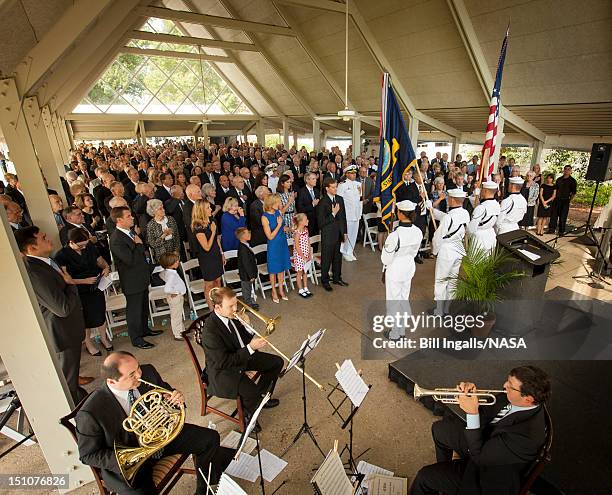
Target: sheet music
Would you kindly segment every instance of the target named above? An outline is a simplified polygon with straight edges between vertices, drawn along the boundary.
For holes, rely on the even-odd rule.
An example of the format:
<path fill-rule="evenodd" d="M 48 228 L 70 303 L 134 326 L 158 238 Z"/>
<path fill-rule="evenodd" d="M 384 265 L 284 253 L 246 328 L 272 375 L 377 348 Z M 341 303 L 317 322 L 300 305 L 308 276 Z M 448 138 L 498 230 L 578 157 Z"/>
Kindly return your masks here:
<path fill-rule="evenodd" d="M 357 472 L 366 475 L 361 485 L 358 495 L 368 495 L 369 481 L 373 476 L 378 474 L 388 476 L 392 476 L 395 474 L 393 472 L 372 464 L 368 463 L 366 461 L 360 460 L 357 467 Z"/>
<path fill-rule="evenodd" d="M 259 467 L 257 458 L 248 454 L 243 453 L 238 460 L 234 459 L 225 470 L 225 473 L 231 476 L 249 481 L 254 483 L 259 477 Z"/>
<path fill-rule="evenodd" d="M 225 473 L 221 475 L 217 490 L 216 495 L 248 495 L 234 480 Z"/>
<path fill-rule="evenodd" d="M 354 490 L 348 477 L 345 472 L 343 463 L 337 451 L 332 449 L 328 454 L 310 482 L 316 485 L 321 495 L 353 495 Z"/>
<path fill-rule="evenodd" d="M 273 481 L 280 472 L 286 467 L 288 463 L 267 450 L 263 449 L 260 454 L 261 458 L 262 470 L 264 479 L 269 482 Z"/>
<path fill-rule="evenodd" d="M 256 424 L 258 416 L 263 408 L 263 406 L 267 403 L 271 396 L 272 395 L 268 392 L 263 398 L 261 402 L 256 410 L 253 415 L 243 434 L 242 440 L 240 445 L 237 450 L 234 459 L 238 459 L 241 453 L 244 448 L 246 443 Z"/>
<path fill-rule="evenodd" d="M 99 279 L 97 287 L 100 291 L 104 291 L 105 290 L 112 285 L 113 281 L 112 282 L 112 277 L 109 275 L 105 276 L 103 276 Z"/>
<path fill-rule="evenodd" d="M 378 475 L 373 475 L 369 482 L 370 484 L 368 491 L 368 495 L 404 495 L 407 493 L 408 487 L 407 479 L 399 477 L 387 476 L 376 474 Z"/>
<path fill-rule="evenodd" d="M 540 256 L 525 249 L 517 249 L 518 253 L 519 252 L 533 261 L 540 259 Z"/>
<path fill-rule="evenodd" d="M 232 431 L 221 441 L 220 446 L 232 449 L 238 449 L 241 440 L 242 434 L 237 431 Z M 248 436 L 242 451 L 243 453 L 249 454 L 255 449 L 256 445 L 256 440 Z"/>
<path fill-rule="evenodd" d="M 355 407 L 359 407 L 369 390 L 369 387 L 359 375 L 351 360 L 346 359 L 343 363 L 339 370 L 335 374 L 336 379 Z"/>
<path fill-rule="evenodd" d="M 306 355 L 316 347 L 322 338 L 326 330 L 327 329 L 319 329 L 317 332 L 303 341 L 303 342 L 299 349 L 294 353 L 289 362 L 284 372 L 285 374 L 292 368 L 297 365 L 301 357 Z"/>

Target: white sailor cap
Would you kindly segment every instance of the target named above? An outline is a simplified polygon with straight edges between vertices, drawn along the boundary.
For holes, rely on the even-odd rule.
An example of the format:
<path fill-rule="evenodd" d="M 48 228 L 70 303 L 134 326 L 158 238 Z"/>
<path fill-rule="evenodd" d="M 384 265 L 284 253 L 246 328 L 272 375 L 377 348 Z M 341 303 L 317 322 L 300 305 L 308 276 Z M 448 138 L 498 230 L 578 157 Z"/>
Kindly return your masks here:
<path fill-rule="evenodd" d="M 521 185 L 524 183 L 524 179 L 522 177 L 519 176 L 515 177 L 511 177 L 508 181 L 512 184 Z"/>
<path fill-rule="evenodd" d="M 462 189 L 458 188 L 455 188 L 448 190 L 448 194 L 450 197 L 459 198 L 463 198 L 467 197 L 467 193 Z"/>
<path fill-rule="evenodd" d="M 497 190 L 498 189 L 498 185 L 496 182 L 492 181 L 486 181 L 482 183 L 482 188 L 489 189 Z"/>
<path fill-rule="evenodd" d="M 265 167 L 265 172 L 271 172 L 277 169 L 278 167 L 279 166 L 275 163 L 271 164 L 270 164 Z"/>
<path fill-rule="evenodd" d="M 409 200 L 404 200 L 397 203 L 396 204 L 397 209 L 406 212 L 414 211 L 416 209 L 417 205 L 417 204 Z"/>
<path fill-rule="evenodd" d="M 344 169 L 344 173 L 346 174 L 351 173 L 357 173 L 358 167 L 355 165 L 351 164 Z"/>

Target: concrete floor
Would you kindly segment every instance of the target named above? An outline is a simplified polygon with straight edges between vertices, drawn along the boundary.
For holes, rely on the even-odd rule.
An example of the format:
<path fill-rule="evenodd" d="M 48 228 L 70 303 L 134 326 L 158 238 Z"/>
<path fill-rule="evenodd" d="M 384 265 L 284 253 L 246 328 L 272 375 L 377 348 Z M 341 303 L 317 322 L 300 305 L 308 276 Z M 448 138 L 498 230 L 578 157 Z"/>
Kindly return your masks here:
<path fill-rule="evenodd" d="M 363 326 L 364 308 L 370 299 L 384 299 L 384 289 L 381 283 L 379 254 L 359 247 L 356 252 L 358 262 L 343 263 L 343 278 L 351 284 L 349 288 L 335 287 L 333 293 L 327 293 L 319 286 L 310 287 L 315 296 L 305 301 L 294 292 L 289 293 L 289 301 L 276 305 L 269 300 L 260 300 L 262 313 L 270 316 L 282 314 L 282 322 L 270 340 L 287 354 L 291 354 L 308 334 L 324 326 L 328 330 L 319 347 L 309 357 L 307 372 L 326 386 L 333 379 L 336 364 L 347 358 L 352 359 L 372 388 L 355 421 L 355 453 L 369 448 L 363 459 L 393 471 L 398 475 L 411 478 L 421 466 L 434 461 L 434 452 L 430 435 L 430 425 L 436 418 L 387 379 L 387 364 L 393 360 L 365 361 L 360 359 L 360 330 Z M 153 363 L 168 382 L 184 392 L 189 406 L 187 412 L 188 421 L 205 426 L 211 421 L 215 422 L 222 437 L 232 429 L 233 424 L 211 415 L 203 418 L 199 416 L 199 393 L 193 368 L 184 344 L 173 340 L 168 330 L 164 335 L 153 339 L 157 345 L 153 350 L 144 351 L 132 348 L 126 338 L 116 338 L 115 348 L 133 351 L 143 363 Z M 300 373 L 293 371 L 278 382 L 276 395 L 281 401 L 280 407 L 264 411 L 261 421 L 263 429 L 260 439 L 263 447 L 278 455 L 290 442 L 302 423 L 301 384 Z M 590 256 L 587 248 L 563 238 L 556 247 L 562 252 L 563 263 L 554 267 L 546 289 L 560 286 L 600 300 L 612 300 L 611 287 L 599 291 L 571 278 L 586 273 Z M 285 456 L 289 466 L 265 489 L 270 494 L 282 481 L 287 482 L 277 493 L 297 495 L 313 493 L 308 482 L 322 458 L 308 437 L 303 437 Z M 325 393 L 308 384 L 309 421 L 323 450 L 328 452 L 336 438 L 342 446 L 349 436 L 340 428 L 338 419 L 331 416 L 331 409 Z M 49 470 L 38 446 L 20 448 L 8 455 L 0 465 L 0 473 L 43 473 Z M 418 266 L 412 286 L 412 296 L 416 299 L 433 299 L 434 262 L 433 258 Z M 83 354 L 81 374 L 95 376 L 102 359 Z M 185 477 L 175 488 L 174 493 L 183 494 L 193 493 L 195 482 L 192 477 Z M 241 486 L 250 494 L 259 493 L 259 485 L 240 480 Z M 91 484 L 72 492 L 76 494 L 98 493 L 95 486 Z M 232 409 L 231 401 L 215 399 L 215 403 Z M 3 435 L 0 439 L 0 451 L 11 444 Z M 87 388 L 92 389 L 102 383 L 98 380 Z M 161 328 L 161 318 L 157 318 L 155 328 Z"/>

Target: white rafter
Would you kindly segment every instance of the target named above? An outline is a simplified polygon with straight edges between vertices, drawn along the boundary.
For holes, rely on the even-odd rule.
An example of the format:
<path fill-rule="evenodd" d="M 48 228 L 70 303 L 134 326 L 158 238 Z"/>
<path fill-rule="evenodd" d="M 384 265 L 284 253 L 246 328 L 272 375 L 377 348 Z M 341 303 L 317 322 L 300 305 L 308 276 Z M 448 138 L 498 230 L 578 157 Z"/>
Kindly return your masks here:
<path fill-rule="evenodd" d="M 242 31 L 259 32 L 284 36 L 295 36 L 291 29 L 286 27 L 262 23 L 241 20 L 234 18 L 215 16 L 195 12 L 185 11 L 180 11 L 166 8 L 149 6 L 142 9 L 142 15 L 174 21 L 186 22 L 206 26 L 213 26 Z"/>
<path fill-rule="evenodd" d="M 448 5 L 471 62 L 487 103 L 487 105 L 490 99 L 490 93 L 493 87 L 494 81 L 488 66 L 481 46 L 478 40 L 477 35 L 466 7 L 463 0 L 447 0 Z M 507 108 L 502 103 L 500 111 L 500 117 L 504 118 L 507 122 L 517 129 L 542 142 L 546 141 L 546 134 Z"/>
<path fill-rule="evenodd" d="M 143 48 L 129 46 L 125 46 L 120 49 L 120 52 L 134 54 L 144 56 L 156 56 L 180 59 L 189 59 L 222 62 L 231 62 L 230 58 L 226 56 L 209 55 L 205 53 L 201 53 L 201 54 L 189 52 Z"/>
<path fill-rule="evenodd" d="M 138 40 L 169 43 L 213 48 L 228 49 L 239 51 L 251 51 L 258 52 L 257 48 L 251 44 L 239 42 L 234 42 L 188 36 L 181 36 L 163 33 L 154 33 L 146 31 L 135 30 L 130 33 L 131 39 Z"/>

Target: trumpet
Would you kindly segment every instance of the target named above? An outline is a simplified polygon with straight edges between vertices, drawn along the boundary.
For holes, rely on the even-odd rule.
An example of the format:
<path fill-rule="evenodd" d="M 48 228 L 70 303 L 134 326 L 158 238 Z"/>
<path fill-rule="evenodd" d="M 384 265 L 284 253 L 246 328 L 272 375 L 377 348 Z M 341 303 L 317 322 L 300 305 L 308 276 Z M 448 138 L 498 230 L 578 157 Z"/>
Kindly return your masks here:
<path fill-rule="evenodd" d="M 260 333 L 248 322 L 244 318 L 245 312 L 248 311 L 266 324 L 266 335 L 270 335 L 275 329 L 276 323 L 280 320 L 280 316 L 273 318 L 266 317 L 240 300 L 237 301 L 244 307 L 239 311 L 235 312 L 233 316 L 244 325 L 249 332 L 266 341 L 268 344 L 274 351 L 288 362 L 290 362 L 290 358 L 281 351 L 264 336 Z M 294 367 L 316 386 L 321 390 L 325 390 L 325 388 L 301 368 L 296 365 Z"/>
<path fill-rule="evenodd" d="M 171 391 L 141 379 L 140 382 L 153 388 L 139 397 L 132 406 L 129 415 L 124 420 L 122 426 L 126 431 L 134 433 L 138 439 L 139 447 L 127 447 L 115 443 L 114 448 L 115 454 L 121 473 L 130 487 L 138 470 L 148 459 L 175 439 L 182 429 L 185 421 L 185 411 L 183 403 L 177 406 L 168 402 Z"/>
<path fill-rule="evenodd" d="M 415 400 L 419 400 L 422 397 L 430 397 L 439 402 L 447 404 L 459 404 L 458 396 L 462 395 L 477 396 L 479 405 L 493 406 L 496 402 L 495 394 L 505 393 L 505 390 L 498 390 L 478 389 L 473 392 L 465 394 L 465 393 L 452 388 L 442 388 L 428 389 L 422 388 L 417 384 L 415 384 L 413 393 Z"/>

